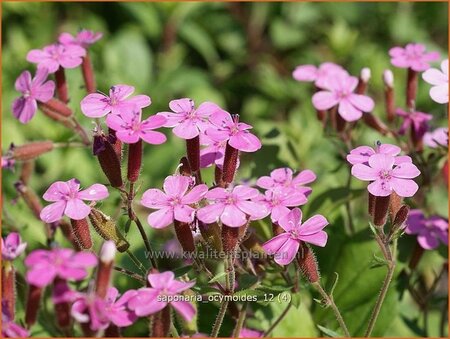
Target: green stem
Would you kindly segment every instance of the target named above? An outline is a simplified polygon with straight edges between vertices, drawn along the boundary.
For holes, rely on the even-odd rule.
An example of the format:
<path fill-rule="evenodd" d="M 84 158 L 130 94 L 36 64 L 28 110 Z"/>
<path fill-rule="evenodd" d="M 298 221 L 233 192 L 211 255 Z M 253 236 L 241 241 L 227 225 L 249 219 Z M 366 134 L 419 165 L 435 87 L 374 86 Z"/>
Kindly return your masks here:
<path fill-rule="evenodd" d="M 292 303 L 289 303 L 285 309 L 276 320 L 262 336 L 264 338 L 269 336 L 270 334 L 283 319 L 286 316 L 292 305 Z"/>
<path fill-rule="evenodd" d="M 242 306 L 241 310 L 240 310 L 238 319 L 236 323 L 236 325 L 233 331 L 232 336 L 234 338 L 238 338 L 244 323 L 246 315 L 246 311 L 248 303 L 246 301 Z"/>
<path fill-rule="evenodd" d="M 114 266 L 113 268 L 114 270 L 126 275 L 143 283 L 146 284 L 146 281 L 143 276 L 140 275 L 124 268 L 118 266 Z"/>
<path fill-rule="evenodd" d="M 126 251 L 130 258 L 133 262 L 142 272 L 145 276 L 147 274 L 147 270 L 146 269 L 133 253 L 129 250 Z"/>
<path fill-rule="evenodd" d="M 319 282 L 316 282 L 312 284 L 318 291 L 324 299 L 327 305 L 331 307 L 340 326 L 344 332 L 345 337 L 350 338 L 351 336 L 346 325 L 344 320 L 337 306 L 334 301 L 334 299 L 332 295 L 328 295 L 327 293 L 320 284 Z"/>
<path fill-rule="evenodd" d="M 226 298 L 221 305 L 211 333 L 211 337 L 212 337 L 216 338 L 218 335 L 223 322 L 228 305 L 229 302 Z"/>

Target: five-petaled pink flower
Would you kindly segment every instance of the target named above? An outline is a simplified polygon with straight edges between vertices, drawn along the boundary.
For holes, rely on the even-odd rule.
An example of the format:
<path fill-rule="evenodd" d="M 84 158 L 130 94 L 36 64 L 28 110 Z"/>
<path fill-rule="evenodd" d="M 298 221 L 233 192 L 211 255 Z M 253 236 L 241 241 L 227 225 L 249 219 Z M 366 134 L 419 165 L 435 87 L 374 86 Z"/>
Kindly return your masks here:
<path fill-rule="evenodd" d="M 194 220 L 195 209 L 191 205 L 199 202 L 208 190 L 208 187 L 204 184 L 197 185 L 188 191 L 189 187 L 193 184 L 193 179 L 189 177 L 180 175 L 173 175 L 166 178 L 163 185 L 164 192 L 158 189 L 148 189 L 143 195 L 141 202 L 143 206 L 154 209 L 158 209 L 158 211 L 151 213 L 148 217 L 148 223 L 154 228 L 163 228 L 169 225 L 175 220 L 189 223 Z"/>
<path fill-rule="evenodd" d="M 85 48 L 75 45 L 52 44 L 43 48 L 42 50 L 36 49 L 29 51 L 26 57 L 27 61 L 38 64 L 38 68 L 47 68 L 49 73 L 55 73 L 60 67 L 65 68 L 74 68 L 78 66 L 82 63 L 82 59 L 86 54 Z"/>
<path fill-rule="evenodd" d="M 369 157 L 368 165 L 359 163 L 353 166 L 351 170 L 352 175 L 361 180 L 373 182 L 368 185 L 368 191 L 375 196 L 389 196 L 393 191 L 402 197 L 411 197 L 418 191 L 418 185 L 411 179 L 420 175 L 420 171 L 414 164 L 407 162 L 399 164 L 394 167 L 395 159 L 393 156 L 386 154 L 376 154 Z"/>
<path fill-rule="evenodd" d="M 76 179 L 72 179 L 66 182 L 58 181 L 52 184 L 43 195 L 44 200 L 48 201 L 53 203 L 43 208 L 40 214 L 40 219 L 47 223 L 50 223 L 58 221 L 62 218 L 64 214 L 70 218 L 75 220 L 79 220 L 83 219 L 89 215 L 91 208 L 83 202 L 83 200 L 92 201 L 96 201 L 104 199 L 109 195 L 107 188 L 101 184 L 94 184 L 87 188 L 80 191 L 80 182 Z"/>
<path fill-rule="evenodd" d="M 194 316 L 196 311 L 192 304 L 184 300 L 181 300 L 176 297 L 186 290 L 189 289 L 195 285 L 195 281 L 183 282 L 175 279 L 174 273 L 170 271 L 167 271 L 162 273 L 152 273 L 148 274 L 148 282 L 150 283 L 150 287 L 137 290 L 137 294 L 129 300 L 128 307 L 136 313 L 136 315 L 141 317 L 153 314 L 163 309 L 170 304 L 186 321 L 191 321 Z M 161 296 L 165 296 L 174 297 L 172 300 L 166 298 L 160 299 Z"/>
<path fill-rule="evenodd" d="M 334 74 L 341 73 L 348 74 L 341 66 L 331 62 L 325 62 L 318 67 L 311 65 L 301 65 L 296 67 L 292 74 L 294 79 L 298 81 L 310 82 L 314 82 L 317 87 L 322 88 L 326 83 L 329 77 Z"/>
<path fill-rule="evenodd" d="M 119 115 L 110 114 L 106 119 L 106 125 L 116 131 L 116 137 L 124 143 L 132 144 L 137 142 L 141 139 L 150 144 L 154 144 L 158 145 L 164 143 L 167 139 L 165 135 L 161 132 L 153 131 L 154 129 L 162 127 L 166 122 L 166 118 L 162 116 L 153 115 L 142 121 L 142 111 L 140 110 L 129 112 L 123 112 Z"/>
<path fill-rule="evenodd" d="M 421 72 L 427 70 L 430 66 L 429 62 L 437 61 L 439 58 L 439 52 L 426 52 L 426 48 L 423 44 L 408 43 L 404 48 L 400 47 L 394 47 L 389 50 L 389 54 L 391 57 L 391 64 L 397 67 L 402 68 L 410 68 L 417 72 Z"/>
<path fill-rule="evenodd" d="M 54 96 L 55 84 L 52 80 L 47 81 L 48 72 L 46 68 L 39 68 L 36 72 L 35 78 L 32 78 L 30 72 L 26 71 L 22 72 L 20 76 L 16 80 L 15 85 L 15 89 L 22 94 L 20 97 L 15 99 L 12 104 L 12 112 L 15 118 L 17 118 L 20 122 L 25 124 L 31 120 L 37 111 L 37 102 L 47 102 Z"/>
<path fill-rule="evenodd" d="M 428 250 L 434 249 L 438 247 L 440 242 L 448 246 L 448 220 L 438 216 L 433 216 L 426 218 L 420 210 L 416 209 L 410 211 L 407 221 L 407 226 L 405 232 L 408 234 L 417 234 L 417 240 L 421 247 Z"/>
<path fill-rule="evenodd" d="M 18 232 L 13 232 L 8 234 L 5 239 L 1 238 L 1 247 L 2 259 L 10 261 L 13 260 L 22 254 L 25 250 L 27 243 L 22 241 L 20 236 Z"/>
<path fill-rule="evenodd" d="M 117 115 L 124 113 L 132 113 L 150 105 L 151 103 L 151 98 L 146 95 L 138 95 L 131 97 L 135 89 L 133 86 L 118 84 L 119 85 L 112 86 L 109 91 L 109 96 L 102 93 L 93 93 L 86 96 L 81 102 L 81 109 L 84 115 L 91 118 L 97 118 L 102 117 L 110 113 Z"/>
<path fill-rule="evenodd" d="M 448 147 L 449 142 L 448 141 L 448 128 L 441 127 L 443 128 L 437 128 L 434 130 L 430 132 L 425 133 L 423 140 L 425 145 L 426 145 L 431 148 L 436 148 L 440 146 L 447 147 Z"/>
<path fill-rule="evenodd" d="M 245 152 L 254 152 L 261 148 L 261 143 L 259 139 L 248 131 L 252 126 L 245 123 L 239 122 L 239 116 L 237 115 L 231 116 L 229 113 L 219 108 L 208 118 L 211 124 L 206 133 L 212 140 L 220 142 L 221 141 L 227 140 L 229 145 L 238 150 Z"/>
<path fill-rule="evenodd" d="M 265 215 L 271 214 L 271 218 L 272 222 L 276 223 L 282 217 L 290 212 L 289 207 L 294 207 L 304 205 L 307 201 L 306 195 L 293 188 L 277 188 L 267 190 L 264 195 L 260 195 L 256 198 L 254 200 L 259 202 L 264 205 L 267 211 Z"/>
<path fill-rule="evenodd" d="M 157 114 L 163 116 L 168 120 L 164 126 L 165 127 L 174 127 L 172 131 L 177 136 L 183 139 L 192 139 L 198 136 L 202 132 L 206 130 L 209 125 L 208 118 L 215 110 L 221 109 L 213 103 L 209 102 L 202 103 L 196 110 L 192 99 L 186 98 L 181 99 L 173 100 L 169 102 L 169 107 L 174 112 L 160 112 Z"/>
<path fill-rule="evenodd" d="M 295 208 L 277 222 L 285 231 L 284 233 L 280 234 L 263 244 L 263 249 L 270 255 L 274 255 L 274 260 L 280 265 L 287 265 L 293 261 L 299 249 L 301 241 L 322 247 L 326 246 L 328 235 L 323 229 L 323 228 L 328 225 L 327 219 L 321 215 L 316 215 L 308 219 L 302 225 L 302 213 L 299 208 Z"/>
<path fill-rule="evenodd" d="M 136 314 L 128 308 L 128 302 L 138 293 L 134 290 L 130 290 L 126 292 L 120 297 L 118 298 L 119 293 L 117 289 L 113 287 L 109 287 L 105 300 L 91 293 L 83 295 L 73 303 L 71 310 L 72 315 L 79 323 L 90 323 L 90 328 L 94 331 L 106 329 L 111 323 L 118 327 L 126 327 L 132 325 L 137 318 Z"/>
<path fill-rule="evenodd" d="M 213 163 L 220 168 L 224 167 L 223 166 L 224 158 L 226 148 L 227 140 L 217 141 L 212 139 L 203 132 L 200 136 L 200 144 L 207 147 L 202 148 L 200 152 L 200 167 L 205 168 L 210 167 Z M 240 159 L 238 158 L 236 166 L 236 170 L 240 165 Z"/>
<path fill-rule="evenodd" d="M 363 112 L 369 112 L 373 110 L 374 106 L 374 102 L 369 96 L 354 93 L 358 83 L 358 78 L 342 73 L 330 75 L 322 86 L 323 90 L 319 91 L 313 95 L 312 100 L 314 107 L 318 110 L 327 110 L 333 108 L 334 106 L 338 106 L 337 111 L 343 119 L 350 122 L 358 120 L 362 116 Z"/>
<path fill-rule="evenodd" d="M 412 163 L 412 159 L 408 156 L 399 156 L 401 148 L 395 145 L 389 144 L 382 144 L 377 142 L 375 149 L 371 147 L 367 146 L 359 146 L 354 149 L 348 154 L 346 158 L 349 163 L 353 165 L 358 164 L 364 164 L 368 165 L 369 158 L 375 154 L 386 154 L 395 157 L 395 165 L 406 162 Z"/>
<path fill-rule="evenodd" d="M 87 275 L 87 268 L 95 266 L 97 263 L 97 258 L 94 254 L 87 252 L 75 252 L 71 249 L 65 248 L 54 248 L 51 250 L 45 250 L 39 249 L 32 252 L 27 256 L 24 262 L 28 270 L 26 276 L 27 282 L 38 287 L 43 287 L 53 282 L 56 277 L 66 280 L 73 280 L 78 281 L 84 279 Z"/>
<path fill-rule="evenodd" d="M 263 176 L 258 179 L 256 183 L 259 187 L 266 189 L 289 188 L 293 188 L 298 192 L 302 193 L 307 197 L 311 193 L 312 189 L 304 185 L 312 182 L 316 180 L 316 176 L 314 172 L 310 170 L 304 170 L 300 172 L 294 177 L 294 172 L 289 168 L 279 168 L 272 171 L 269 176 Z"/>
<path fill-rule="evenodd" d="M 263 332 L 255 330 L 248 328 L 242 328 L 239 333 L 239 338 L 258 338 L 263 336 Z"/>
<path fill-rule="evenodd" d="M 86 48 L 88 47 L 97 41 L 102 38 L 103 34 L 100 32 L 94 32 L 90 30 L 82 29 L 84 30 L 79 31 L 75 37 L 72 34 L 64 32 L 59 35 L 58 40 L 61 44 L 66 45 L 77 45 Z"/>
<path fill-rule="evenodd" d="M 449 76 L 448 69 L 449 63 L 448 59 L 441 61 L 441 70 L 431 68 L 427 70 L 422 74 L 422 78 L 427 82 L 433 86 L 429 92 L 431 98 L 437 103 L 444 104 L 449 102 L 449 93 L 448 89 L 449 85 Z"/>
<path fill-rule="evenodd" d="M 224 224 L 230 227 L 239 227 L 244 225 L 248 219 L 255 220 L 260 219 L 267 215 L 268 215 L 265 205 L 259 202 L 249 200 L 252 199 L 256 199 L 260 194 L 257 189 L 242 185 L 238 185 L 230 191 L 219 187 L 214 188 L 205 194 L 205 198 L 211 200 L 210 204 L 198 210 L 197 215 L 198 219 L 208 224 L 220 221 Z"/>
<path fill-rule="evenodd" d="M 397 115 L 403 118 L 403 122 L 398 132 L 402 135 L 406 133 L 410 128 L 414 130 L 417 138 L 422 138 L 427 131 L 429 126 L 428 125 L 428 121 L 432 120 L 432 115 L 417 111 L 407 112 L 399 108 L 395 111 Z"/>

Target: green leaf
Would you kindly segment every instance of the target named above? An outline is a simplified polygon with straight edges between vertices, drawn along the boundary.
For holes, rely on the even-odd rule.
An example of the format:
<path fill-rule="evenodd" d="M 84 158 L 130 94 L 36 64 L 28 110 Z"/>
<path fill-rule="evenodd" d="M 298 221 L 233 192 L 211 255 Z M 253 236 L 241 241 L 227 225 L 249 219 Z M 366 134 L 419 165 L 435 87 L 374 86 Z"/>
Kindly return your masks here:
<path fill-rule="evenodd" d="M 208 33 L 208 31 L 199 25 L 195 23 L 191 22 L 185 22 L 179 28 L 179 33 L 183 40 L 185 41 L 201 55 L 206 61 L 209 65 L 213 65 L 218 58 L 218 54 L 214 46 L 216 45 Z"/>
<path fill-rule="evenodd" d="M 317 326 L 321 331 L 329 337 L 335 338 L 342 337 L 342 335 L 330 329 L 320 325 L 317 325 Z"/>
<path fill-rule="evenodd" d="M 292 305 L 298 309 L 299 308 L 301 304 L 301 300 L 302 300 L 300 292 L 296 292 L 291 294 L 291 301 Z"/>
<path fill-rule="evenodd" d="M 209 280 L 208 283 L 213 283 L 218 281 L 225 277 L 227 273 L 225 272 L 221 272 L 219 273 Z"/>

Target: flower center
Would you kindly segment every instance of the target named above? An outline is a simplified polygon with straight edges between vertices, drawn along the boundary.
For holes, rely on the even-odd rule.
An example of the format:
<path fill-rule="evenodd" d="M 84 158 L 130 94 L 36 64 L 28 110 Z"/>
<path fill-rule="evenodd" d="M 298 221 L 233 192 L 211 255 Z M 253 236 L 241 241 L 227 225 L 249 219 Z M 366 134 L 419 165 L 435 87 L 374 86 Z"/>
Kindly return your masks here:
<path fill-rule="evenodd" d="M 231 196 L 230 196 L 226 198 L 225 203 L 228 205 L 232 205 L 236 203 L 236 201 L 235 197 Z"/>
<path fill-rule="evenodd" d="M 181 198 L 179 197 L 174 197 L 170 198 L 169 202 L 171 206 L 175 206 L 181 204 Z"/>
<path fill-rule="evenodd" d="M 389 170 L 381 170 L 379 173 L 379 175 L 380 179 L 385 180 L 390 180 L 391 178 L 391 171 Z"/>

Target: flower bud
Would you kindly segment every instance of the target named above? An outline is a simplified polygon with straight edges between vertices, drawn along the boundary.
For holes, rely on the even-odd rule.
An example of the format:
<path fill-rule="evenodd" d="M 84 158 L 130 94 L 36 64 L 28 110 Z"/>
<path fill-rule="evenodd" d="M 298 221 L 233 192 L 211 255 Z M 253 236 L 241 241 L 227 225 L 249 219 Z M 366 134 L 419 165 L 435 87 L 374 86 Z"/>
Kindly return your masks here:
<path fill-rule="evenodd" d="M 370 68 L 366 67 L 363 67 L 361 71 L 360 78 L 364 83 L 368 83 L 371 77 L 371 72 Z"/>
<path fill-rule="evenodd" d="M 51 151 L 54 147 L 53 141 L 36 141 L 38 142 L 33 142 L 19 146 L 16 146 L 12 144 L 9 151 L 13 159 L 20 161 L 25 161 L 35 159 L 41 155 Z"/>
<path fill-rule="evenodd" d="M 143 151 L 142 140 L 140 139 L 136 143 L 130 144 L 129 143 L 128 160 L 128 168 L 127 177 L 129 181 L 133 183 L 136 182 L 139 176 L 140 171 L 142 163 L 142 155 Z"/>
<path fill-rule="evenodd" d="M 358 84 L 356 90 L 354 91 L 358 94 L 364 94 L 366 91 L 368 82 L 369 82 L 371 75 L 371 70 L 368 68 L 366 67 L 361 70 L 361 71 Z"/>
<path fill-rule="evenodd" d="M 224 187 L 228 186 L 229 184 L 233 182 L 235 176 L 239 155 L 239 150 L 238 150 L 233 147 L 227 142 L 224 158 L 223 167 L 222 172 L 223 170 L 222 179 Z"/>
<path fill-rule="evenodd" d="M 113 147 L 116 153 L 119 160 L 120 162 L 122 159 L 122 142 L 121 140 L 117 138 L 115 129 L 109 128 L 108 129 L 108 140 L 109 142 Z"/>
<path fill-rule="evenodd" d="M 65 103 L 60 100 L 53 98 L 48 101 L 44 103 L 40 102 L 39 105 L 45 114 L 49 115 L 52 119 L 61 121 L 62 120 L 66 120 L 73 115 L 72 111 Z"/>
<path fill-rule="evenodd" d="M 99 297 L 104 299 L 106 297 L 107 293 L 110 283 L 116 250 L 116 247 L 113 241 L 105 241 L 101 249 L 99 256 L 100 261 L 97 272 L 95 289 L 96 287 L 96 293 Z"/>
<path fill-rule="evenodd" d="M 37 316 L 41 302 L 42 291 L 43 291 L 41 287 L 33 286 L 35 285 L 30 285 L 29 288 L 26 306 L 25 317 L 25 322 L 28 328 L 35 324 L 36 320 L 37 320 Z"/>
<path fill-rule="evenodd" d="M 20 181 L 25 185 L 27 185 L 32 176 L 34 172 L 35 167 L 35 163 L 33 160 L 29 160 L 22 163 L 22 165 L 20 175 Z"/>
<path fill-rule="evenodd" d="M 316 258 L 312 250 L 309 246 L 304 243 L 301 243 L 301 248 L 299 252 L 299 256 L 297 258 L 300 270 L 305 277 L 310 283 L 314 283 L 320 280 L 320 274 L 319 272 Z"/>
<path fill-rule="evenodd" d="M 386 69 L 383 73 L 383 81 L 386 87 L 393 88 L 394 86 L 394 76 L 392 71 L 388 69 Z"/>
<path fill-rule="evenodd" d="M 72 322 L 71 311 L 71 306 L 69 302 L 60 300 L 59 302 L 54 301 L 55 316 L 57 321 L 58 326 L 63 329 L 69 328 Z M 59 278 L 55 278 L 53 285 L 53 293 L 54 299 L 63 295 L 69 291 L 69 288 L 66 281 Z"/>
<path fill-rule="evenodd" d="M 113 146 L 110 142 L 107 137 L 102 134 L 94 134 L 93 151 L 94 155 L 96 155 L 103 171 L 111 184 L 112 187 L 122 187 L 123 183 L 121 171 L 121 165 L 120 160 Z"/>
<path fill-rule="evenodd" d="M 168 305 L 160 311 L 150 316 L 151 318 L 150 324 L 151 328 L 150 329 L 151 337 L 156 338 L 164 338 L 168 337 L 171 321 L 171 307 L 172 306 Z"/>
<path fill-rule="evenodd" d="M 70 219 L 74 235 L 76 240 L 82 249 L 91 249 L 92 247 L 92 241 L 91 237 L 88 223 L 86 218 L 82 218 L 84 219 L 78 220 Z"/>
<path fill-rule="evenodd" d="M 239 233 L 239 228 L 237 227 L 230 227 L 224 224 L 222 224 L 222 233 L 221 231 L 222 238 L 223 250 L 227 253 L 233 253 L 238 243 Z"/>
<path fill-rule="evenodd" d="M 376 197 L 369 192 L 368 193 L 368 214 L 372 217 L 373 217 L 375 210 L 375 205 Z"/>
<path fill-rule="evenodd" d="M 181 222 L 177 220 L 174 220 L 174 227 L 177 237 L 178 240 L 183 249 L 183 251 L 192 253 L 195 251 L 195 247 L 194 240 L 191 229 L 189 223 Z"/>
<path fill-rule="evenodd" d="M 380 227 L 385 225 L 388 211 L 389 208 L 390 196 L 383 197 L 377 196 L 375 198 L 375 206 L 373 220 L 375 225 Z"/>
<path fill-rule="evenodd" d="M 407 219 L 409 212 L 410 209 L 408 205 L 402 205 L 396 214 L 394 218 L 392 228 L 393 226 L 393 233 L 403 227 L 405 222 Z"/>
<path fill-rule="evenodd" d="M 394 220 L 399 210 L 402 206 L 402 204 L 403 198 L 398 195 L 397 193 L 393 192 L 392 191 L 390 198 L 389 207 L 389 211 L 391 220 Z"/>
<path fill-rule="evenodd" d="M 118 251 L 122 253 L 126 251 L 130 246 L 128 242 L 122 234 L 118 228 L 115 222 L 108 216 L 99 210 L 92 207 L 89 216 L 92 225 L 96 231 L 102 238 L 106 240 L 110 240 L 114 242 Z"/>
<path fill-rule="evenodd" d="M 96 91 L 96 86 L 94 73 L 91 62 L 90 57 L 87 50 L 86 49 L 86 54 L 83 58 L 82 64 L 81 65 L 82 73 L 86 89 L 89 94 L 97 92 Z"/>

